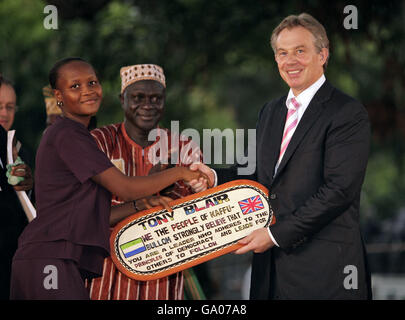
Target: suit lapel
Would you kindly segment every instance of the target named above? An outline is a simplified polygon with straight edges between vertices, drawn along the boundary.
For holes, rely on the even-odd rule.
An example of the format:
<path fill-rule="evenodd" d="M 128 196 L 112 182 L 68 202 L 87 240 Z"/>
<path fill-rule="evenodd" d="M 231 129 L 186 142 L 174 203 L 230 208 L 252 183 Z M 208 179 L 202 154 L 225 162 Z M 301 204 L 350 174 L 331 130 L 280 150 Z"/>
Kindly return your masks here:
<path fill-rule="evenodd" d="M 6 170 L 6 166 L 7 162 L 6 163 L 7 141 L 7 133 L 0 124 L 0 157 L 2 162 L 3 168 L 0 165 L 0 187 L 4 190 L 5 187 L 7 183 L 7 179 L 5 174 Z"/>
<path fill-rule="evenodd" d="M 314 124 L 319 117 L 323 108 L 323 102 L 329 99 L 332 89 L 333 89 L 327 81 L 325 82 L 315 95 L 308 106 L 299 123 L 296 129 L 286 150 L 282 160 L 277 171 L 275 178 L 278 177 L 281 173 L 296 149 L 308 131 Z"/>
<path fill-rule="evenodd" d="M 0 157 L 4 166 L 5 166 L 7 157 L 7 132 L 1 125 L 0 128 Z"/>

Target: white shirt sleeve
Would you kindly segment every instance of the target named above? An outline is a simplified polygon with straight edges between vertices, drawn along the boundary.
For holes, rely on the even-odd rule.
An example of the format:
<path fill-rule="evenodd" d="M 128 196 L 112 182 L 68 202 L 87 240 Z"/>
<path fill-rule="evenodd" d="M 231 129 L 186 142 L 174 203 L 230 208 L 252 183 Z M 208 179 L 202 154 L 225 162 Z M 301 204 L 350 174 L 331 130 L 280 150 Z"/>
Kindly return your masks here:
<path fill-rule="evenodd" d="M 0 164 L 1 168 L 4 168 L 2 162 L 0 158 Z M 2 191 L 1 187 L 0 186 L 0 191 Z"/>
<path fill-rule="evenodd" d="M 214 182 L 213 187 L 216 187 L 218 183 L 218 179 L 216 171 L 213 169 L 211 169 L 214 175 Z"/>
<path fill-rule="evenodd" d="M 269 235 L 274 244 L 278 247 L 280 247 L 276 240 L 274 238 L 270 230 L 270 228 L 267 228 Z"/>

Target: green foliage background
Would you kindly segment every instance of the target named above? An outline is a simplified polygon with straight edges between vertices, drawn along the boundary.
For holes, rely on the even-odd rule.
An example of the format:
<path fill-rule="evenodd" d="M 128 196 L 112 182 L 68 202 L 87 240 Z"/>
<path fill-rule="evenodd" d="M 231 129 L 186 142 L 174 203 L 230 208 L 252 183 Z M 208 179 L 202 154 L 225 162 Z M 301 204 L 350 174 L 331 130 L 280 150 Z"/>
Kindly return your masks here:
<path fill-rule="evenodd" d="M 273 28 L 287 15 L 307 12 L 313 15 L 326 27 L 331 43 L 331 56 L 326 76 L 336 86 L 364 103 L 369 110 L 373 128 L 373 145 L 362 199 L 366 217 L 372 215 L 381 218 L 393 217 L 404 202 L 402 195 L 405 189 L 404 178 L 404 95 L 405 76 L 403 71 L 405 63 L 404 46 L 404 6 L 401 1 L 339 1 L 327 2 L 318 0 L 306 1 L 259 1 L 229 0 L 217 1 L 195 0 L 84 1 L 0 0 L 0 71 L 15 83 L 20 109 L 17 114 L 14 127 L 23 143 L 35 151 L 45 125 L 45 108 L 41 88 L 47 84 L 48 71 L 58 59 L 68 56 L 80 56 L 90 61 L 98 72 L 104 91 L 104 100 L 98 116 L 98 125 L 120 122 L 123 118 L 118 97 L 120 86 L 119 70 L 122 66 L 141 63 L 156 63 L 164 68 L 167 81 L 166 115 L 162 124 L 170 127 L 170 120 L 179 120 L 181 129 L 196 128 L 201 132 L 203 128 L 254 128 L 258 111 L 266 101 L 286 93 L 288 89 L 279 77 L 269 40 Z M 343 26 L 344 15 L 343 8 L 350 3 L 358 8 L 358 30 L 346 30 Z M 58 30 L 45 30 L 43 23 L 45 17 L 44 8 L 48 3 L 58 7 Z"/>

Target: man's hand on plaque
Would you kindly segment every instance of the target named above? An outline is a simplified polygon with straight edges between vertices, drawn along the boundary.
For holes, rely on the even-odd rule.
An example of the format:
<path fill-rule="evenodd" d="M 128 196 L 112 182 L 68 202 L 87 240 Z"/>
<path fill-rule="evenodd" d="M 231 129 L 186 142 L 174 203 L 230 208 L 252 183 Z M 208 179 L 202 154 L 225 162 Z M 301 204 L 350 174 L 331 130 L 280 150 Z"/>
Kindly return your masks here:
<path fill-rule="evenodd" d="M 243 254 L 252 251 L 255 253 L 261 253 L 265 251 L 274 246 L 274 244 L 268 232 L 267 228 L 261 228 L 254 231 L 250 234 L 244 238 L 238 241 L 237 244 L 244 245 L 233 253 L 238 254 Z"/>
<path fill-rule="evenodd" d="M 192 163 L 189 168 L 194 171 L 198 170 L 203 173 L 208 177 L 209 181 L 203 178 L 197 179 L 199 180 L 195 179 L 187 183 L 189 184 L 192 189 L 195 193 L 199 192 L 204 191 L 208 188 L 212 187 L 214 185 L 215 177 L 215 176 L 211 168 L 202 163 Z"/>

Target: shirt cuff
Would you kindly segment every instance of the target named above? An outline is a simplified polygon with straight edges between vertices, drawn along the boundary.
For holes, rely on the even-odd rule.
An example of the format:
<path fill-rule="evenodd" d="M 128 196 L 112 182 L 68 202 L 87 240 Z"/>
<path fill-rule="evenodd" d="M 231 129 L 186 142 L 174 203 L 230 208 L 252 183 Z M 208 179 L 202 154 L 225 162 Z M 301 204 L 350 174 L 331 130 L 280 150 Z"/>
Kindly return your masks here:
<path fill-rule="evenodd" d="M 278 247 L 280 247 L 276 240 L 274 238 L 270 230 L 270 228 L 267 228 L 269 235 L 274 244 Z"/>
<path fill-rule="evenodd" d="M 214 175 L 214 183 L 212 187 L 216 187 L 218 184 L 218 179 L 216 171 L 213 169 L 211 169 Z"/>

